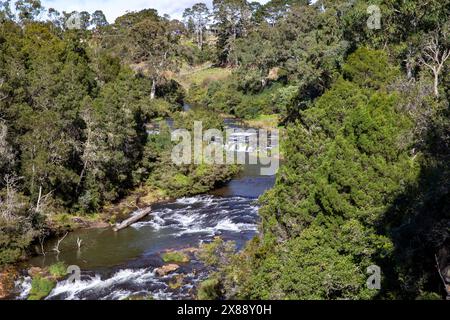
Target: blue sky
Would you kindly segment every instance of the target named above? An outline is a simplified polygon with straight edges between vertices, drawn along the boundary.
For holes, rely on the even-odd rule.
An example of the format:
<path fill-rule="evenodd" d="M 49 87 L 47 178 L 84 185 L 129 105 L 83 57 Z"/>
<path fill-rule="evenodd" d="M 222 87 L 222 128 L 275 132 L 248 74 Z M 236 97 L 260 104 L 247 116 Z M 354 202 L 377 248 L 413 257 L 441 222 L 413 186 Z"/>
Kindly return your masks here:
<path fill-rule="evenodd" d="M 211 7 L 212 0 L 200 1 L 202 0 L 41 0 L 42 4 L 47 8 L 54 8 L 61 12 L 65 11 L 69 12 L 74 11 L 87 11 L 91 13 L 98 9 L 104 12 L 109 22 L 113 22 L 117 17 L 122 15 L 129 11 L 135 11 L 147 8 L 152 8 L 157 9 L 160 14 L 168 14 L 174 18 L 180 18 L 184 9 L 198 2 L 205 2 Z M 261 3 L 265 3 L 269 0 L 255 0 Z"/>

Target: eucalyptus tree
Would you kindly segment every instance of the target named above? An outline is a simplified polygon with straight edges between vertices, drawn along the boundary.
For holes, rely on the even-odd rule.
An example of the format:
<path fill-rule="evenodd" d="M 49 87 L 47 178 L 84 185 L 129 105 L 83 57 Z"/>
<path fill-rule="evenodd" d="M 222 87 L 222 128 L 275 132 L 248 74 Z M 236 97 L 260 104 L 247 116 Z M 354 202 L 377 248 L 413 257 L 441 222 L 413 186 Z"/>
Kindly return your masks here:
<path fill-rule="evenodd" d="M 236 55 L 236 40 L 240 37 L 244 36 L 248 31 L 249 24 L 251 21 L 251 11 L 248 2 L 245 0 L 213 0 L 213 11 L 215 22 L 215 27 L 218 34 L 217 48 L 218 48 L 218 59 L 222 64 L 237 65 L 238 63 Z"/>
<path fill-rule="evenodd" d="M 28 22 L 31 21 L 36 20 L 44 10 L 44 8 L 42 5 L 40 0 L 19 0 L 15 2 L 15 8 L 17 12 L 18 18 L 22 23 Z"/>
<path fill-rule="evenodd" d="M 5 20 L 12 20 L 14 19 L 14 15 L 11 8 L 11 0 L 3 0 L 5 1 L 0 1 L 0 21 Z"/>
<path fill-rule="evenodd" d="M 177 65 L 176 57 L 178 49 L 180 34 L 172 29 L 170 21 L 150 18 L 151 19 L 145 19 L 133 26 L 130 31 L 130 34 L 134 48 L 132 60 L 136 63 L 144 65 L 144 71 L 148 73 L 152 80 L 151 99 L 155 99 L 157 85 L 162 79 L 165 72 L 175 69 Z"/>
<path fill-rule="evenodd" d="M 211 14 L 206 4 L 202 3 L 196 3 L 190 8 L 185 9 L 183 16 L 187 23 L 188 27 L 192 24 L 196 38 L 197 45 L 200 50 L 203 50 L 205 34 L 206 29 L 210 21 Z"/>
<path fill-rule="evenodd" d="M 434 80 L 434 93 L 436 97 L 439 97 L 439 90 L 440 76 L 444 69 L 446 61 L 450 58 L 450 32 L 449 28 L 450 24 L 448 23 L 442 29 L 434 31 L 429 34 L 425 35 L 424 43 L 422 48 L 422 52 L 420 60 L 423 66 L 424 66 L 432 72 Z"/>
<path fill-rule="evenodd" d="M 96 10 L 93 14 L 92 12 L 90 24 L 95 27 L 98 28 L 100 28 L 108 26 L 109 24 L 104 13 L 100 10 Z"/>

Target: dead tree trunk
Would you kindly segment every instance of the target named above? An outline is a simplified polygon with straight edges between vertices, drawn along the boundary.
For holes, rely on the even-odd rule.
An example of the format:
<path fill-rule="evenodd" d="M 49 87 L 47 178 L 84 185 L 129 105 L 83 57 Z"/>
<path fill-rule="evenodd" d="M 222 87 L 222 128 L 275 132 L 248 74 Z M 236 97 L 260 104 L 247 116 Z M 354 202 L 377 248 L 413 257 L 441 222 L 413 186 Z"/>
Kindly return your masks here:
<path fill-rule="evenodd" d="M 155 99 L 156 93 L 156 80 L 154 77 L 152 80 L 152 85 L 150 98 L 151 100 Z"/>
<path fill-rule="evenodd" d="M 135 223 L 142 219 L 150 213 L 152 209 L 150 208 L 152 207 L 148 207 L 139 211 L 134 214 L 129 218 L 122 222 L 116 225 L 113 229 L 116 232 L 126 228 L 134 223 Z"/>
<path fill-rule="evenodd" d="M 434 78 L 434 92 L 436 97 L 439 97 L 439 77 L 443 69 L 445 63 L 450 56 L 450 49 L 441 43 L 439 33 L 434 33 L 425 45 L 422 52 L 421 63 L 427 67 L 432 71 Z"/>
<path fill-rule="evenodd" d="M 57 243 L 53 249 L 53 251 L 57 252 L 58 255 L 60 252 L 59 247 L 61 243 L 65 238 L 68 234 L 68 232 L 66 232 L 66 233 L 62 238 L 57 241 Z"/>

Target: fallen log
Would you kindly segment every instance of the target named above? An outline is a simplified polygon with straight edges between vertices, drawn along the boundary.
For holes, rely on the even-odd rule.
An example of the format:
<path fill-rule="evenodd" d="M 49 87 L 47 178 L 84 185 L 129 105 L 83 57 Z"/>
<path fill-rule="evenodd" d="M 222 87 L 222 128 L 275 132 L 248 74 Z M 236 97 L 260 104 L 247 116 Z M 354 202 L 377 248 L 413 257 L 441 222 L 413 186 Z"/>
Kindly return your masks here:
<path fill-rule="evenodd" d="M 116 224 L 113 230 L 116 232 L 126 228 L 134 223 L 135 223 L 147 216 L 151 211 L 151 207 L 147 207 L 149 208 L 142 209 L 136 212 L 129 218 L 120 223 Z"/>

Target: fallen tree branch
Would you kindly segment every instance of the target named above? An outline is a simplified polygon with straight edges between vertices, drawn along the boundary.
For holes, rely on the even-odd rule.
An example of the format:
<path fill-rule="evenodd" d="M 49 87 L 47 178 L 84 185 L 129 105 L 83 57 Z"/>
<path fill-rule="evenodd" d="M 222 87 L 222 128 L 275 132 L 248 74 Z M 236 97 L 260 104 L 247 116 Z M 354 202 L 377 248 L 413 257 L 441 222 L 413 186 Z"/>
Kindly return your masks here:
<path fill-rule="evenodd" d="M 61 243 L 65 238 L 68 234 L 68 232 L 66 232 L 66 233 L 62 238 L 57 241 L 57 243 L 53 249 L 53 251 L 55 251 L 59 254 L 60 252 L 59 247 Z"/>
<path fill-rule="evenodd" d="M 152 209 L 150 208 L 152 207 L 148 207 L 139 211 L 134 214 L 129 218 L 118 224 L 117 223 L 113 229 L 116 232 L 126 228 L 134 223 L 135 223 L 142 219 L 150 213 Z"/>

